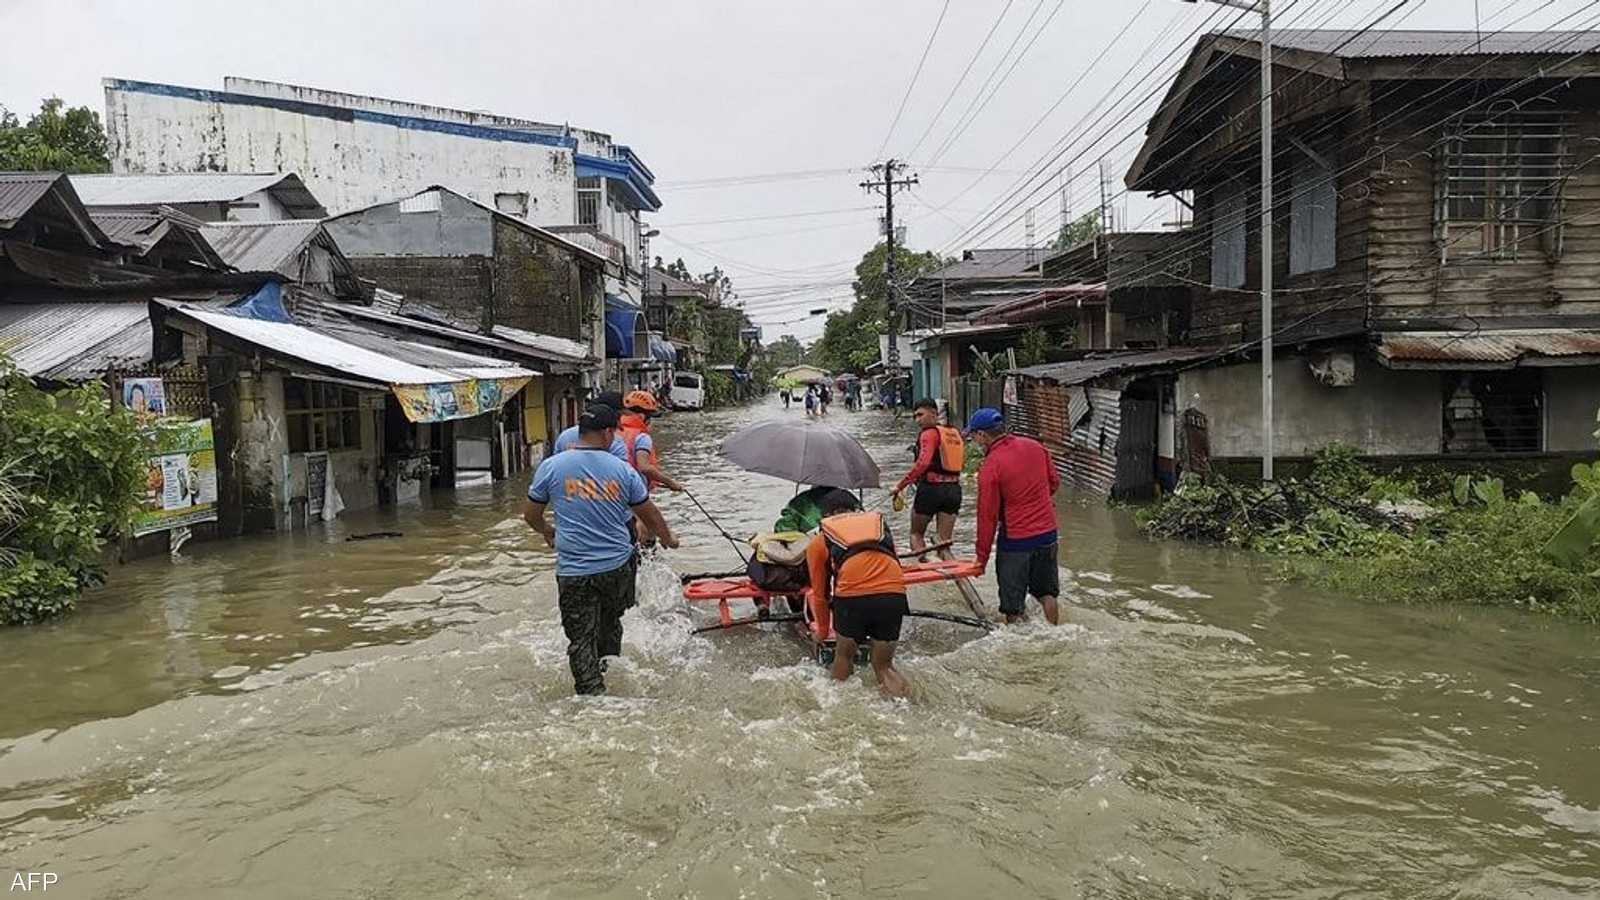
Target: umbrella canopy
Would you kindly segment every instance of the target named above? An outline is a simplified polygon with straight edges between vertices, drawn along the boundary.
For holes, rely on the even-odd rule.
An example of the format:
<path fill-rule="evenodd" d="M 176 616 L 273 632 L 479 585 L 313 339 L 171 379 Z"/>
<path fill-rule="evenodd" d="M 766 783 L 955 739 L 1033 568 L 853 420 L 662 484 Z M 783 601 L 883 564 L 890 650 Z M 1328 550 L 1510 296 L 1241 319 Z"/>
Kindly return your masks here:
<path fill-rule="evenodd" d="M 720 451 L 726 458 L 743 469 L 809 485 L 826 485 L 842 488 L 877 488 L 881 482 L 878 467 L 866 450 L 853 436 L 833 426 L 809 421 L 799 422 L 775 419 L 749 426 L 724 440 Z"/>

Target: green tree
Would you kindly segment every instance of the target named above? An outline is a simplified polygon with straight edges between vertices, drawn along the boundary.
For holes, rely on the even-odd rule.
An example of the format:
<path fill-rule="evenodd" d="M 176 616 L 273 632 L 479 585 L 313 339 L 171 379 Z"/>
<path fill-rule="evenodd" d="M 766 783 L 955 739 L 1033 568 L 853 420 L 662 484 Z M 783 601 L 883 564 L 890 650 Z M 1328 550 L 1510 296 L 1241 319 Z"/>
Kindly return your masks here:
<path fill-rule="evenodd" d="M 65 108 L 62 100 L 52 97 L 42 101 L 40 111 L 22 125 L 14 114 L 0 107 L 0 170 L 39 171 L 55 171 L 71 173 L 91 173 L 108 172 L 107 141 L 98 114 L 87 107 Z"/>
<path fill-rule="evenodd" d="M 1059 350 L 1071 349 L 1075 343 L 1074 337 L 1070 331 L 1059 331 L 1053 332 L 1044 328 L 1034 327 L 1024 332 L 1016 342 L 1016 359 L 1018 367 L 1027 367 L 1055 361 L 1055 353 Z"/>
<path fill-rule="evenodd" d="M 660 264 L 660 257 L 657 257 L 656 263 L 656 267 L 667 274 L 680 280 L 687 282 L 692 282 L 695 280 L 681 256 L 672 263 L 663 268 Z"/>
<path fill-rule="evenodd" d="M 797 338 L 790 334 L 785 334 L 766 346 L 763 354 L 771 359 L 777 368 L 784 368 L 800 364 L 805 361 L 807 354 L 806 349 Z"/>
<path fill-rule="evenodd" d="M 711 364 L 738 364 L 743 348 L 739 336 L 745 320 L 742 311 L 731 307 L 726 307 L 707 311 L 707 361 Z"/>
<path fill-rule="evenodd" d="M 887 246 L 881 242 L 866 253 L 856 267 L 853 287 L 855 303 L 849 312 L 836 312 L 828 316 L 822 337 L 813 348 L 813 362 L 833 372 L 861 371 L 879 359 L 879 336 L 887 332 L 888 322 Z M 915 252 L 903 247 L 896 247 L 897 289 L 903 292 L 904 285 L 920 274 L 937 268 L 945 262 L 933 252 Z"/>
<path fill-rule="evenodd" d="M 1061 228 L 1056 239 L 1052 245 L 1052 249 L 1061 250 L 1070 248 L 1100 235 L 1103 231 L 1100 210 L 1096 209 L 1089 212 Z"/>
<path fill-rule="evenodd" d="M 42 392 L 0 355 L 0 515 L 0 624 L 25 624 L 44 620 L 70 611 L 82 589 L 103 579 L 101 553 L 105 540 L 123 535 L 130 524 L 144 492 L 146 449 L 130 413 L 109 403 L 102 386 L 91 385 L 54 395 Z"/>

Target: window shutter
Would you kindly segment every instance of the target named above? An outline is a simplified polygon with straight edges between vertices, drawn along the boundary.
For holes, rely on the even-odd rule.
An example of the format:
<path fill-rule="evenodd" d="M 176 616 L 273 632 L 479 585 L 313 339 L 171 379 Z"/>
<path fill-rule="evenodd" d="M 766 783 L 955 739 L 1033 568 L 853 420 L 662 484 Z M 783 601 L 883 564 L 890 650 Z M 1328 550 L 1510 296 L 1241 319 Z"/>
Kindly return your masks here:
<path fill-rule="evenodd" d="M 1337 194 L 1334 173 L 1309 155 L 1300 155 L 1294 164 L 1290 216 L 1290 274 L 1300 274 L 1333 268 L 1336 263 Z"/>
<path fill-rule="evenodd" d="M 1244 191 L 1235 187 L 1226 193 L 1219 192 L 1213 205 L 1211 228 L 1212 238 L 1211 283 L 1213 287 L 1226 288 L 1242 287 L 1246 280 L 1246 212 Z"/>

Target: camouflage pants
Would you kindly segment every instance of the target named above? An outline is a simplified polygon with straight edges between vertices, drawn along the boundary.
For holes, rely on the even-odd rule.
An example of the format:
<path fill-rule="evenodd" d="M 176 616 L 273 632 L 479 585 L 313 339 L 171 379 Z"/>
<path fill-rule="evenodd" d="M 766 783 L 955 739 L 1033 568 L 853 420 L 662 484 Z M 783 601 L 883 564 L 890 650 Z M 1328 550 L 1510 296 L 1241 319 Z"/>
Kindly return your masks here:
<path fill-rule="evenodd" d="M 622 617 L 628 608 L 635 605 L 635 578 L 638 563 L 634 560 L 612 571 L 587 576 L 557 576 L 562 627 L 569 642 L 568 655 L 576 693 L 581 694 L 602 694 L 605 690 L 601 657 L 621 655 L 623 634 Z"/>

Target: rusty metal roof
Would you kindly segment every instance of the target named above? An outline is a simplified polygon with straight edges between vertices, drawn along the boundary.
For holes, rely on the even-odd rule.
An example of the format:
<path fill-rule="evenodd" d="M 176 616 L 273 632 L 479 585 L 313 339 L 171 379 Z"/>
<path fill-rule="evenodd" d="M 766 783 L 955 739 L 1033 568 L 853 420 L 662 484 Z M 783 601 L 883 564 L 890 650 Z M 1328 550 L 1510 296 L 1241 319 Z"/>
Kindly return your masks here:
<path fill-rule="evenodd" d="M 1566 329 L 1531 329 L 1478 332 L 1401 332 L 1380 334 L 1376 350 L 1380 362 L 1391 368 L 1512 368 L 1522 365 L 1548 365 L 1553 360 L 1571 361 L 1578 357 L 1600 357 L 1600 331 L 1585 331 Z"/>
<path fill-rule="evenodd" d="M 1017 369 L 1013 374 L 1064 385 L 1084 384 L 1108 376 L 1137 371 L 1159 370 L 1218 355 L 1218 350 L 1214 348 L 1179 347 L 1160 350 L 1136 351 L 1098 351 L 1082 359 Z"/>

